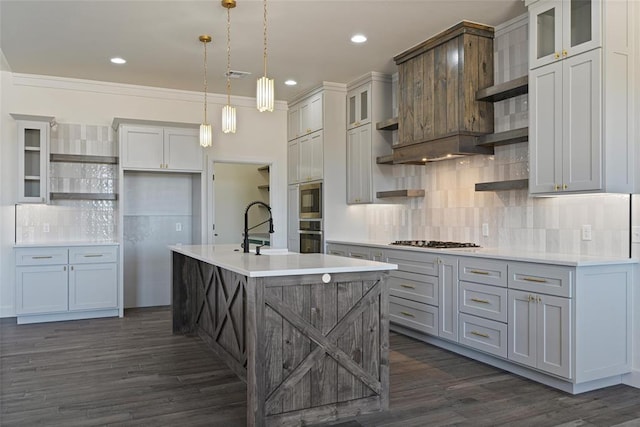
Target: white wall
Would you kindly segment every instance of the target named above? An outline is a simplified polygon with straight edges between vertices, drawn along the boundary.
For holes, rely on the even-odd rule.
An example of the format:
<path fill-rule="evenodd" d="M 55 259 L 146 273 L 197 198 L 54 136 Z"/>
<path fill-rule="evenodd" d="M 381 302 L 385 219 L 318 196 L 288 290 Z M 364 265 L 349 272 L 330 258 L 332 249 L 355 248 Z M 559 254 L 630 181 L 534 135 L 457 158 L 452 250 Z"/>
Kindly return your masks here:
<path fill-rule="evenodd" d="M 114 117 L 148 120 L 197 123 L 202 119 L 202 93 L 101 82 L 19 74 L 1 70 L 0 117 L 0 174 L 2 181 L 0 200 L 0 317 L 14 316 L 14 268 L 13 264 L 14 224 L 14 205 L 16 201 L 16 150 L 17 133 L 16 123 L 7 113 L 17 113 L 54 116 L 59 122 L 98 125 L 111 125 Z M 286 103 L 277 102 L 275 111 L 271 113 L 260 113 L 256 110 L 254 98 L 232 97 L 232 102 L 238 109 L 238 130 L 236 134 L 222 134 L 220 123 L 221 108 L 226 102 L 226 96 L 213 94 L 209 98 L 209 119 L 214 128 L 214 145 L 203 154 L 214 160 L 272 164 L 271 171 L 271 202 L 275 224 L 282 224 L 273 236 L 274 245 L 286 247 L 286 117 Z"/>

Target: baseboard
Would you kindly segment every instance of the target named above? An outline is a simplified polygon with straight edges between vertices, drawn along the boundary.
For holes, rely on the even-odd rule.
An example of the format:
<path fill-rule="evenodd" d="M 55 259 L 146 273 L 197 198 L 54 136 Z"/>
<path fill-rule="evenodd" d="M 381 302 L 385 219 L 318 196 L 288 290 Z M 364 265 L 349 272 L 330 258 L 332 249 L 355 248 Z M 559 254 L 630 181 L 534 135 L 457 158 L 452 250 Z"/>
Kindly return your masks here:
<path fill-rule="evenodd" d="M 108 310 L 99 310 L 79 312 L 71 312 L 51 314 L 33 315 L 23 315 L 17 317 L 17 324 L 26 324 L 61 321 L 86 319 L 110 317 L 119 317 L 119 309 L 110 309 Z"/>
<path fill-rule="evenodd" d="M 632 387 L 640 389 L 640 370 L 633 370 L 632 372 L 623 376 L 622 380 L 623 384 L 628 385 Z"/>

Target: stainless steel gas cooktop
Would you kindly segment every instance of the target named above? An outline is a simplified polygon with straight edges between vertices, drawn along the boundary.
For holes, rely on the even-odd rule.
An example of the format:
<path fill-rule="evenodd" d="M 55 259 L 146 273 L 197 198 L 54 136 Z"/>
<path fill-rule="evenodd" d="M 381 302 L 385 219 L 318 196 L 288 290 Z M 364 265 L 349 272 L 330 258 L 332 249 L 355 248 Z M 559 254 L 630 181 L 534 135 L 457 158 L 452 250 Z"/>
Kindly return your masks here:
<path fill-rule="evenodd" d="M 443 249 L 464 248 L 479 248 L 480 246 L 474 243 L 464 242 L 457 242 L 426 240 L 401 240 L 390 243 L 390 245 L 403 246 L 419 247 L 426 248 Z"/>

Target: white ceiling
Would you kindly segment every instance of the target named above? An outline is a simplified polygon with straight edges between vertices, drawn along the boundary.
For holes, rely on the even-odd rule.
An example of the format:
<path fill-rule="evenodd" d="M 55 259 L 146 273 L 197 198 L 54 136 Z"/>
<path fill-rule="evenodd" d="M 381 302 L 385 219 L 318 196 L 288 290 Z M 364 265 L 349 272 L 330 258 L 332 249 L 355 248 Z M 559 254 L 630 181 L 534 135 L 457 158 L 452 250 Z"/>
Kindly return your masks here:
<path fill-rule="evenodd" d="M 51 0 L 0 0 L 0 46 L 12 71 L 18 72 L 199 91 L 203 90 L 203 47 L 197 36 L 206 33 L 213 36 L 213 43 L 208 45 L 209 93 L 225 93 L 226 49 L 226 11 L 217 0 L 206 1 L 84 0 L 67 1 Z M 392 73 L 396 71 L 393 56 L 464 19 L 494 26 L 525 12 L 522 0 L 386 0 L 382 1 L 362 0 L 268 0 L 268 76 L 276 79 L 276 99 L 289 100 L 323 81 L 346 83 L 369 71 Z M 261 0 L 237 0 L 238 6 L 231 10 L 231 69 L 252 72 L 249 78 L 232 81 L 232 95 L 254 96 L 256 79 L 262 75 L 263 4 Z M 355 46 L 348 38 L 357 31 L 366 34 L 369 42 Z M 129 60 L 125 66 L 115 66 L 108 61 L 112 56 L 121 56 Z M 290 77 L 300 83 L 291 89 L 282 83 Z"/>

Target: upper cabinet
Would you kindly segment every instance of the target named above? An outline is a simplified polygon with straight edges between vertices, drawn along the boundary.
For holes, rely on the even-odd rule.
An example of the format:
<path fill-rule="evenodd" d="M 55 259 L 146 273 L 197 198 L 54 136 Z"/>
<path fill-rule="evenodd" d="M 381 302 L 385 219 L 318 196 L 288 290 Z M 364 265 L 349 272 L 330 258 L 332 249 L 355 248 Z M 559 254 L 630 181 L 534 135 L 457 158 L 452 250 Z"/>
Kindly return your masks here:
<path fill-rule="evenodd" d="M 349 90 L 347 94 L 347 129 L 351 129 L 371 122 L 371 83 L 366 83 L 356 88 Z"/>
<path fill-rule="evenodd" d="M 194 127 L 170 127 L 134 124 L 120 124 L 117 129 L 120 141 L 121 162 L 124 169 L 141 170 L 156 170 L 190 172 L 201 172 L 203 168 L 203 156 L 199 141 L 198 129 Z"/>
<path fill-rule="evenodd" d="M 530 5 L 530 51 L 533 56 L 529 78 L 529 144 L 530 166 L 529 193 L 542 195 L 605 192 L 630 194 L 638 191 L 635 174 L 640 164 L 633 117 L 638 74 L 634 33 L 638 24 L 638 5 L 632 0 L 610 1 L 540 1 Z M 549 34 L 561 31 L 564 45 L 550 56 Z M 561 13 L 561 19 L 556 17 L 551 27 L 551 18 Z"/>
<path fill-rule="evenodd" d="M 540 1 L 534 4 L 529 8 L 530 20 L 530 68 L 536 68 L 601 46 L 602 0 L 552 0 L 550 1 Z"/>
<path fill-rule="evenodd" d="M 22 203 L 48 203 L 48 160 L 50 124 L 54 117 L 34 116 L 15 114 L 11 114 L 17 123 L 18 149 L 18 185 L 17 202 Z"/>
<path fill-rule="evenodd" d="M 312 94 L 294 103 L 289 107 L 288 118 L 288 183 L 293 184 L 323 179 L 324 162 L 323 157 L 324 145 L 323 120 L 323 91 L 314 91 Z"/>
<path fill-rule="evenodd" d="M 348 84 L 346 101 L 347 121 L 347 133 L 346 137 L 347 153 L 347 184 L 346 191 L 348 204 L 360 204 L 382 202 L 375 197 L 376 191 L 388 190 L 393 185 L 392 176 L 391 166 L 378 164 L 376 160 L 379 157 L 390 156 L 392 151 L 392 136 L 389 131 L 379 130 L 374 127 L 373 123 L 391 117 L 392 96 L 391 77 L 387 75 L 374 72 L 370 72 Z"/>
<path fill-rule="evenodd" d="M 288 139 L 289 141 L 322 129 L 323 125 L 323 93 L 317 93 L 291 106 L 288 113 Z"/>

